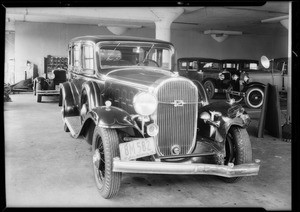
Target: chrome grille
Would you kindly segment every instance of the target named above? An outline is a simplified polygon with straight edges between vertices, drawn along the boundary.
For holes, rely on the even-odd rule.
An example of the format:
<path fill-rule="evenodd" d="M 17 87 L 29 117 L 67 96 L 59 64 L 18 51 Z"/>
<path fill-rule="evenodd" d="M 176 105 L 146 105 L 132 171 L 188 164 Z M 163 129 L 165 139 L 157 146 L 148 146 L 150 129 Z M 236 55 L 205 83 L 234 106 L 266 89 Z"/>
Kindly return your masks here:
<path fill-rule="evenodd" d="M 171 79 L 162 83 L 156 92 L 157 97 L 159 102 L 156 114 L 156 123 L 159 127 L 159 133 L 156 138 L 158 151 L 160 155 L 169 156 L 167 155 L 172 155 L 171 151 L 171 147 L 175 145 L 179 145 L 181 150 L 179 154 L 187 154 L 191 152 L 195 144 L 196 136 L 197 121 L 198 105 L 198 94 L 197 87 L 190 81 L 185 79 L 179 78 L 181 79 L 175 78 L 177 79 Z M 183 106 L 175 106 L 175 100 L 179 100 L 179 102 L 184 102 Z"/>

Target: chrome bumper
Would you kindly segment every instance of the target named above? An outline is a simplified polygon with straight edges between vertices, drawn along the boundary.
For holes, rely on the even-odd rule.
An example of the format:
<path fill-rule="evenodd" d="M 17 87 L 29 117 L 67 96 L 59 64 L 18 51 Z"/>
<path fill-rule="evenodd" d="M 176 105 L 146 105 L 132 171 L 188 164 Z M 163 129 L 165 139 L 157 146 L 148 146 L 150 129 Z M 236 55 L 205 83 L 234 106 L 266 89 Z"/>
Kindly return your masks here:
<path fill-rule="evenodd" d="M 199 175 L 216 175 L 226 177 L 231 177 L 250 176 L 258 174 L 260 165 L 256 163 L 252 163 L 239 165 L 236 165 L 232 167 L 223 165 L 209 164 L 193 163 L 189 164 L 185 163 L 158 162 L 154 161 L 153 162 L 147 161 L 122 161 L 118 158 L 114 158 L 113 163 L 113 172 L 136 173 L 161 174 L 177 174 L 186 175 L 190 174 Z"/>

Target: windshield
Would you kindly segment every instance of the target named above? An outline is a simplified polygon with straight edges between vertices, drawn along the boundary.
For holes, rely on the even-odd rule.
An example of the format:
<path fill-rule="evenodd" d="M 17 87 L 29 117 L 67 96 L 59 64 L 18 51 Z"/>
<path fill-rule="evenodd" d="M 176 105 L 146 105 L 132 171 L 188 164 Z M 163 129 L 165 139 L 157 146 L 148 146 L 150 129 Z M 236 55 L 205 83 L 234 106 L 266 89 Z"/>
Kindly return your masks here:
<path fill-rule="evenodd" d="M 238 70 L 258 70 L 258 61 L 257 63 L 255 62 L 251 62 L 237 63 L 225 62 L 227 63 L 223 63 L 223 68 L 233 69 Z"/>
<path fill-rule="evenodd" d="M 217 62 L 200 62 L 200 69 L 219 69 L 221 68 L 221 64 Z"/>
<path fill-rule="evenodd" d="M 147 66 L 158 67 L 167 70 L 171 70 L 172 66 L 172 56 L 174 52 L 173 47 L 167 44 L 152 43 L 144 42 L 133 42 L 123 41 L 121 42 L 101 42 L 99 45 L 99 65 L 101 69 L 116 67 L 129 66 Z"/>

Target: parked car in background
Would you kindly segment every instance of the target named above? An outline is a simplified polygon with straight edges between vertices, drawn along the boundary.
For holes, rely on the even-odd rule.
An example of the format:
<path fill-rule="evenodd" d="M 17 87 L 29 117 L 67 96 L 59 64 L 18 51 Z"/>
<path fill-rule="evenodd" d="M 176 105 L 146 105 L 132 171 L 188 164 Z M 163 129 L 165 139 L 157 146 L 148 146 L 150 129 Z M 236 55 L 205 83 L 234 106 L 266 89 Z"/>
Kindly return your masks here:
<path fill-rule="evenodd" d="M 33 81 L 33 89 L 34 95 L 36 95 L 37 102 L 41 102 L 42 100 L 42 96 L 59 96 L 59 84 L 64 82 L 67 80 L 66 71 L 65 69 L 60 69 L 62 68 L 58 67 L 56 68 L 50 72 L 49 71 L 45 77 L 36 77 Z"/>
<path fill-rule="evenodd" d="M 177 75 L 172 72 L 174 61 L 174 48 L 171 43 L 159 40 L 133 37 L 113 36 L 85 36 L 72 39 L 68 45 L 69 56 L 68 73 L 70 80 L 60 85 L 60 93 L 59 104 L 62 108 L 64 130 L 76 138 L 81 135 L 92 145 L 92 158 L 94 175 L 97 187 L 103 198 L 111 198 L 116 195 L 120 187 L 122 173 L 173 174 L 203 174 L 219 176 L 227 182 L 235 182 L 245 176 L 257 175 L 259 170 L 259 164 L 252 162 L 252 151 L 249 136 L 246 129 L 250 120 L 249 116 L 241 105 L 220 101 L 209 104 L 205 91 L 201 83 Z"/>
<path fill-rule="evenodd" d="M 226 95 L 227 99 L 235 99 L 237 103 L 244 100 L 246 105 L 250 108 L 259 108 L 262 106 L 264 98 L 264 92 L 265 86 L 269 83 L 273 85 L 277 85 L 281 89 L 283 85 L 283 78 L 282 71 L 277 69 L 277 66 L 272 68 L 266 69 L 260 66 L 259 60 L 231 59 L 229 60 L 223 60 L 223 68 L 227 70 L 236 70 L 237 75 L 239 80 L 232 79 L 231 84 L 227 91 Z M 278 65 L 279 68 L 279 62 Z"/>
<path fill-rule="evenodd" d="M 179 58 L 177 61 L 177 68 L 179 75 L 189 78 L 189 79 L 198 81 L 202 83 L 207 93 L 209 99 L 213 98 L 216 93 L 224 93 L 230 85 L 231 73 L 230 71 L 223 71 L 222 66 L 222 62 L 219 60 L 210 58 L 192 57 L 186 57 L 184 58 Z"/>

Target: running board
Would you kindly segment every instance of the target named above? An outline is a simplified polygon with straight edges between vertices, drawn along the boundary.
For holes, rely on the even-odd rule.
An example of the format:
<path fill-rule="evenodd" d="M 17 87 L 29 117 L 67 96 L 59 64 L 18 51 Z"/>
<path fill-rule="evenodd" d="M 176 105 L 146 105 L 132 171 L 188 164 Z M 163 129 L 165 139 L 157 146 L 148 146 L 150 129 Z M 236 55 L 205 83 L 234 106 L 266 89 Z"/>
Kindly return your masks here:
<path fill-rule="evenodd" d="M 72 136 L 72 137 L 77 138 L 79 136 L 81 129 L 81 123 L 80 116 L 70 116 L 72 117 L 67 117 L 63 118 L 64 123 L 66 124 Z"/>

